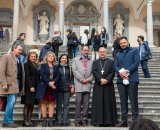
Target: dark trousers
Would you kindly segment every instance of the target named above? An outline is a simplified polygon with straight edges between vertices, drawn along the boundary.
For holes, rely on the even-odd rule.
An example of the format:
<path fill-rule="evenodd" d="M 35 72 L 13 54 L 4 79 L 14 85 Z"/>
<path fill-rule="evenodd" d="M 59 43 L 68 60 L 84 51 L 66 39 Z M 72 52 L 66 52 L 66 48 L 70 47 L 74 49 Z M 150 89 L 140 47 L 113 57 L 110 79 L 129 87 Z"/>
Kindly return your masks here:
<path fill-rule="evenodd" d="M 68 55 L 69 59 L 73 59 L 72 47 L 69 43 L 67 46 L 68 46 Z"/>
<path fill-rule="evenodd" d="M 58 58 L 59 46 L 55 46 L 54 45 L 53 50 L 58 60 Z"/>
<path fill-rule="evenodd" d="M 128 98 L 129 96 L 131 106 L 132 114 L 132 120 L 133 120 L 137 119 L 139 111 L 138 113 L 138 83 L 130 83 L 129 85 L 119 84 L 117 84 L 118 89 L 120 97 L 121 105 L 121 111 L 122 117 L 122 121 L 127 122 L 128 110 Z"/>
<path fill-rule="evenodd" d="M 68 119 L 69 110 L 69 106 L 70 92 L 58 92 L 58 96 L 57 107 L 57 123 L 60 124 L 62 123 L 67 124 L 69 123 L 69 117 Z"/>
<path fill-rule="evenodd" d="M 87 121 L 88 117 L 88 111 L 89 101 L 90 93 L 88 92 L 76 92 L 76 103 L 75 118 L 75 122 L 78 123 L 82 122 L 83 123 L 87 123 L 88 119 Z M 81 116 L 81 106 L 83 103 L 83 113 Z"/>
<path fill-rule="evenodd" d="M 150 78 L 150 75 L 147 64 L 148 62 L 148 60 L 142 60 L 141 62 L 141 66 L 144 74 L 144 78 Z"/>

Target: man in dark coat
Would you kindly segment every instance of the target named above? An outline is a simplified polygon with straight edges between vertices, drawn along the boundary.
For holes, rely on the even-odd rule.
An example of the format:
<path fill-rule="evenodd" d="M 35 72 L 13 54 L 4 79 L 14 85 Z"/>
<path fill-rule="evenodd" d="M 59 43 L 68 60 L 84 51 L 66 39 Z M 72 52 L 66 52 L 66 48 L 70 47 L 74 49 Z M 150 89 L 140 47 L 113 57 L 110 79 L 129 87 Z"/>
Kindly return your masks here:
<path fill-rule="evenodd" d="M 126 127 L 128 126 L 127 122 L 128 110 L 128 97 L 129 97 L 131 105 L 132 115 L 132 120 L 136 120 L 138 117 L 138 85 L 139 81 L 138 70 L 139 63 L 140 61 L 138 49 L 129 47 L 129 43 L 127 38 L 125 37 L 121 37 L 119 40 L 119 42 L 121 49 L 120 51 L 116 53 L 114 64 L 114 67 L 117 74 L 117 85 L 120 97 L 121 104 L 122 122 L 116 125 L 119 127 Z"/>
<path fill-rule="evenodd" d="M 98 60 L 94 61 L 92 70 L 95 81 L 93 89 L 92 108 L 92 112 L 91 123 L 92 125 L 107 126 L 112 126 L 116 125 L 117 121 L 117 114 L 116 103 L 115 94 L 114 90 L 113 79 L 115 75 L 114 69 L 114 62 L 110 59 L 106 57 L 106 49 L 103 47 L 102 46 L 99 50 L 99 56 L 100 58 Z"/>
<path fill-rule="evenodd" d="M 45 58 L 46 53 L 50 51 L 53 52 L 53 50 L 51 42 L 47 42 L 45 46 L 42 48 L 40 52 L 39 59 L 40 62 L 43 61 L 44 56 Z"/>

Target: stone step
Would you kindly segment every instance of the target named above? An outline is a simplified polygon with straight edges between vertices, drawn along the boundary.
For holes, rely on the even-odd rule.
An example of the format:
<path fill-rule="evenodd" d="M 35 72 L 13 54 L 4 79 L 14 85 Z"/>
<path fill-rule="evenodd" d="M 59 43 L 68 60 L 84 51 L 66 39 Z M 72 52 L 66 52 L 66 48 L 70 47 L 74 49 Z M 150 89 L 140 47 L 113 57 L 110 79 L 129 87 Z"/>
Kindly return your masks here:
<path fill-rule="evenodd" d="M 160 117 L 160 113 L 149 113 L 141 112 L 143 113 L 139 112 L 139 115 L 144 117 L 147 118 L 154 120 L 158 120 Z M 14 120 L 17 121 L 21 121 L 22 123 L 23 119 L 23 115 L 22 117 L 23 113 L 24 112 L 14 112 Z M 34 112 L 32 118 L 32 120 L 39 120 L 38 117 L 38 112 Z M 71 118 L 73 122 L 74 120 L 75 112 L 73 111 L 72 113 L 70 110 L 69 114 L 70 120 Z M 129 110 L 128 115 L 128 120 L 131 121 L 131 113 Z M 89 110 L 88 114 L 89 120 L 91 117 L 91 110 Z M 121 115 L 121 114 L 122 113 L 118 112 L 117 111 L 118 119 L 120 119 Z M 3 116 L 4 113 L 0 113 L 0 116 Z M 2 117 L 0 120 L 1 121 L 2 121 Z"/>
<path fill-rule="evenodd" d="M 21 126 L 22 127 L 14 128 L 14 130 L 52 130 L 54 130 L 52 129 L 57 130 L 128 130 L 128 128 L 124 128 L 114 127 L 96 127 L 89 125 L 91 126 L 85 127 L 75 127 L 74 124 L 72 126 L 62 127 L 47 127 L 43 128 L 45 127 L 40 127 L 40 125 L 37 127 L 27 127 L 29 128 L 25 127 L 25 128 Z M 3 130 L 5 130 L 5 128 L 0 129 Z"/>

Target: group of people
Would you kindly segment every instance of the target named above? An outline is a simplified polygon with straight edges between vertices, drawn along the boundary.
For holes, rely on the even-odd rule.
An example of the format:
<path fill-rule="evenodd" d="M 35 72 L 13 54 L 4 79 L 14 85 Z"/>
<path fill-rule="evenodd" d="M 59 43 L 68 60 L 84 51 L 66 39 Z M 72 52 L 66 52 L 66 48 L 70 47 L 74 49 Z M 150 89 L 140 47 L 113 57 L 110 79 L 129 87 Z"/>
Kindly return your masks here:
<path fill-rule="evenodd" d="M 24 117 L 23 126 L 35 126 L 31 120 L 34 106 L 40 104 L 42 119 L 43 119 L 42 126 L 45 127 L 50 127 L 54 126 L 53 122 L 54 110 L 54 105 L 56 102 L 56 113 L 55 118 L 57 126 L 67 126 L 70 124 L 69 117 L 69 105 L 70 95 L 75 92 L 76 97 L 75 102 L 76 106 L 75 111 L 75 126 L 88 126 L 88 116 L 89 102 L 92 85 L 93 84 L 92 108 L 91 111 L 91 124 L 95 126 L 113 126 L 124 127 L 128 126 L 128 96 L 130 100 L 132 111 L 132 121 L 137 120 L 139 114 L 138 111 L 138 86 L 139 80 L 138 71 L 138 67 L 143 55 L 146 45 L 143 45 L 143 42 L 139 41 L 140 45 L 139 51 L 135 48 L 130 47 L 127 37 L 122 36 L 117 38 L 119 49 L 114 54 L 114 61 L 108 58 L 106 49 L 107 37 L 105 28 L 102 28 L 102 35 L 99 36 L 97 31 L 95 31 L 92 42 L 94 41 L 93 47 L 96 45 L 95 38 L 104 39 L 100 41 L 100 45 L 97 50 L 99 57 L 95 60 L 89 56 L 89 48 L 88 43 L 83 43 L 80 55 L 76 56 L 73 60 L 72 66 L 69 65 L 69 54 L 62 54 L 58 59 L 56 51 L 52 51 L 56 44 L 63 44 L 63 41 L 59 37 L 60 32 L 55 32 L 55 36 L 52 40 L 52 44 L 48 42 L 46 45 L 53 45 L 51 49 L 43 53 L 41 49 L 39 59 L 36 51 L 31 51 L 27 54 L 24 42 L 26 35 L 25 33 L 21 33 L 19 38 L 14 42 L 11 48 L 11 52 L 2 56 L 0 62 L 0 80 L 1 84 L 0 91 L 0 95 L 5 95 L 7 99 L 7 103 L 4 115 L 3 123 L 3 127 L 17 127 L 13 120 L 13 112 L 17 97 L 21 95 L 21 103 L 25 105 L 23 111 Z M 116 101 L 113 80 L 116 72 L 117 76 L 117 85 L 120 96 L 122 118 L 120 123 L 117 122 L 117 114 Z M 70 32 L 73 38 L 72 42 L 77 39 L 74 32 Z M 144 40 L 143 36 L 138 38 L 138 40 Z M 69 34 L 68 33 L 67 38 L 70 43 Z M 81 112 L 81 108 L 83 105 L 83 112 Z M 150 73 L 145 70 L 146 74 Z M 58 60 L 58 64 L 56 64 L 57 58 Z M 146 62 L 141 64 L 146 64 Z"/>
<path fill-rule="evenodd" d="M 92 58 L 93 60 L 98 59 L 98 51 L 100 47 L 104 47 L 107 48 L 107 45 L 109 41 L 109 36 L 106 29 L 104 28 L 106 27 L 102 27 L 101 29 L 101 33 L 99 34 L 97 30 L 94 28 L 92 28 L 91 33 L 89 36 L 89 31 L 86 29 L 82 35 L 82 37 L 81 35 L 79 39 L 74 31 L 73 33 L 71 29 L 68 29 L 67 32 L 67 37 L 68 41 L 67 43 L 68 51 L 68 55 L 71 60 L 72 58 L 77 56 L 78 51 L 78 47 L 80 46 L 87 45 L 89 46 L 91 51 L 92 51 Z"/>

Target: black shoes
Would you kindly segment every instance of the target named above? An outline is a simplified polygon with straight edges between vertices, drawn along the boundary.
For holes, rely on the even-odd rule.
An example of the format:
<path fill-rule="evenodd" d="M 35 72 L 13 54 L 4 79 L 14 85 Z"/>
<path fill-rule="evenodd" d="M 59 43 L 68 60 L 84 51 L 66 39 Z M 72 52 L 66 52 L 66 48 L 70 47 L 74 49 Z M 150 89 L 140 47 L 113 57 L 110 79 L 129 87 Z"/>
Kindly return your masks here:
<path fill-rule="evenodd" d="M 48 125 L 48 120 L 46 119 L 44 119 L 42 125 L 42 127 L 47 127 Z"/>
<path fill-rule="evenodd" d="M 3 123 L 2 126 L 2 127 L 11 128 L 17 128 L 19 126 L 13 122 L 8 124 Z"/>
<path fill-rule="evenodd" d="M 35 125 L 30 121 L 28 121 L 30 126 L 30 127 L 34 127 Z"/>
<path fill-rule="evenodd" d="M 75 125 L 75 127 L 80 127 L 81 125 L 81 123 L 80 122 L 76 122 Z"/>
<path fill-rule="evenodd" d="M 120 123 L 115 126 L 117 127 L 128 127 L 128 123 L 126 122 L 122 122 L 124 121 L 120 122 Z"/>
<path fill-rule="evenodd" d="M 45 118 L 42 123 L 42 127 L 53 127 L 54 126 L 53 123 L 52 118 L 47 119 Z"/>
<path fill-rule="evenodd" d="M 52 118 L 49 118 L 48 123 L 48 127 L 53 127 L 53 123 Z"/>
<path fill-rule="evenodd" d="M 26 127 L 30 127 L 30 125 L 28 121 L 24 121 L 23 126 Z"/>
<path fill-rule="evenodd" d="M 84 127 L 88 126 L 87 123 L 83 122 L 82 125 Z"/>
<path fill-rule="evenodd" d="M 83 126 L 84 127 L 88 126 L 86 122 L 81 123 L 83 122 L 76 122 L 75 125 L 77 127 Z"/>

